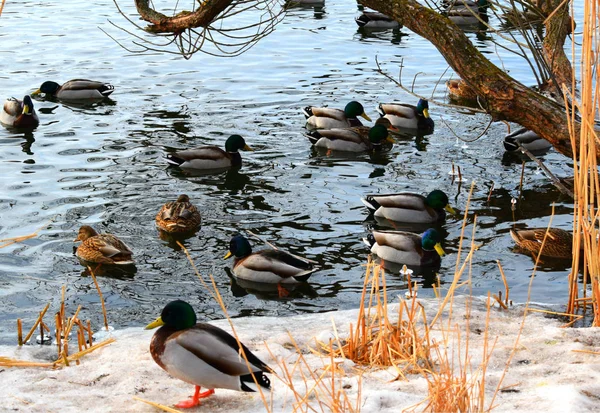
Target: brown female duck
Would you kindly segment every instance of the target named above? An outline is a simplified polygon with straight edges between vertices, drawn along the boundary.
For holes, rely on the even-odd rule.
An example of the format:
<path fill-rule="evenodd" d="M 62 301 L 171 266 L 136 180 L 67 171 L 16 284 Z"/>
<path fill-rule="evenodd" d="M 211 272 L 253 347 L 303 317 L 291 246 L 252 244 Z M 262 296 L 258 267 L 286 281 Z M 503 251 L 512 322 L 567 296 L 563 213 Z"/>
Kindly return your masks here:
<path fill-rule="evenodd" d="M 157 227 L 161 230 L 170 233 L 186 233 L 194 231 L 201 225 L 201 216 L 198 210 L 190 201 L 188 196 L 184 194 L 181 194 L 176 201 L 168 202 L 162 206 L 155 219 Z"/>
<path fill-rule="evenodd" d="M 130 248 L 115 236 L 110 234 L 99 234 L 90 226 L 84 225 L 79 230 L 77 238 L 73 241 L 80 241 L 83 243 L 76 249 L 76 256 L 81 260 L 92 263 L 104 264 L 133 265 L 132 254 Z"/>

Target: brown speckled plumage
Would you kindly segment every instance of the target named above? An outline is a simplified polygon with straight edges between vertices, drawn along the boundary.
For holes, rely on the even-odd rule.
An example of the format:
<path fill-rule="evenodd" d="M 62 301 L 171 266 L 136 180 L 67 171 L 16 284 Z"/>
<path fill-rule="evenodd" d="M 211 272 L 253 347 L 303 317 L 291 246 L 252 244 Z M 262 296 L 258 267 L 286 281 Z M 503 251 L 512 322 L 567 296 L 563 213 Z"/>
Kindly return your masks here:
<path fill-rule="evenodd" d="M 189 197 L 185 194 L 181 194 L 176 201 L 169 202 L 162 206 L 162 207 L 156 216 L 156 224 L 159 229 L 171 233 L 184 233 L 196 230 L 201 225 L 201 217 L 197 208 L 189 201 Z"/>
<path fill-rule="evenodd" d="M 461 79 L 449 79 L 446 83 L 448 94 L 451 98 L 458 99 L 477 100 L 477 95 L 473 89 L 469 86 Z"/>
<path fill-rule="evenodd" d="M 571 233 L 561 229 L 553 228 L 549 228 L 544 248 L 541 255 L 546 257 L 572 259 L 572 250 L 573 238 Z M 531 229 L 518 229 L 510 231 L 511 236 L 519 248 L 535 255 L 539 253 L 547 228 L 533 228 Z"/>
<path fill-rule="evenodd" d="M 99 234 L 90 226 L 85 225 L 80 228 L 77 238 L 73 241 L 81 241 L 82 243 L 77 249 L 76 254 L 80 259 L 90 263 L 113 264 L 133 264 L 132 257 L 132 252 L 129 247 L 115 236 L 110 234 Z"/>

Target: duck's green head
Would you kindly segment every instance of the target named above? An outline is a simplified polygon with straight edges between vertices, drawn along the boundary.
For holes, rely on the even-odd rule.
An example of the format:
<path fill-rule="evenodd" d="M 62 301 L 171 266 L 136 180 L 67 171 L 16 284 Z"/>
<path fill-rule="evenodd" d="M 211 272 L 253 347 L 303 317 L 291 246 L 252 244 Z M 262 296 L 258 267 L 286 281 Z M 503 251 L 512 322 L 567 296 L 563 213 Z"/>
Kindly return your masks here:
<path fill-rule="evenodd" d="M 384 126 L 380 124 L 376 124 L 376 125 L 372 127 L 369 131 L 369 141 L 372 143 L 377 145 L 382 143 L 385 141 L 391 143 L 395 143 L 389 136 L 388 129 Z"/>
<path fill-rule="evenodd" d="M 195 325 L 197 321 L 196 315 L 191 305 L 184 301 L 180 300 L 176 300 L 167 304 L 162 311 L 161 316 L 151 323 L 146 326 L 145 329 L 152 329 L 160 326 L 165 325 L 176 330 L 181 330 L 189 328 Z"/>
<path fill-rule="evenodd" d="M 61 86 L 57 83 L 52 81 L 45 81 L 40 87 L 39 89 L 32 93 L 32 95 L 39 95 L 37 94 L 43 93 L 47 95 L 55 95 L 58 90 Z"/>
<path fill-rule="evenodd" d="M 426 199 L 426 204 L 432 208 L 442 210 L 440 209 L 444 209 L 451 214 L 455 214 L 456 212 L 449 204 L 449 200 L 447 195 L 442 191 L 436 189 L 429 193 Z"/>
<path fill-rule="evenodd" d="M 419 99 L 418 103 L 417 104 L 417 114 L 422 115 L 426 118 L 429 118 L 429 111 L 428 113 L 429 108 L 428 101 L 424 99 Z"/>
<path fill-rule="evenodd" d="M 226 140 L 225 147 L 226 152 L 237 152 L 240 150 L 252 151 L 253 149 L 247 145 L 243 137 L 239 135 L 232 135 Z"/>
<path fill-rule="evenodd" d="M 479 0 L 477 1 L 478 11 L 480 13 L 487 13 L 487 10 L 489 6 L 489 4 L 488 0 Z"/>
<path fill-rule="evenodd" d="M 347 118 L 355 118 L 359 116 L 360 116 L 369 121 L 371 121 L 370 117 L 368 117 L 364 111 L 362 104 L 356 101 L 350 101 L 346 106 L 344 110 L 344 113 Z"/>
<path fill-rule="evenodd" d="M 22 113 L 26 115 L 30 115 L 32 114 L 34 109 L 33 102 L 30 96 L 29 95 L 25 95 L 22 102 Z"/>
<path fill-rule="evenodd" d="M 422 234 L 421 239 L 421 243 L 423 250 L 430 251 L 435 250 L 441 257 L 445 255 L 445 253 L 441 246 L 440 241 L 441 243 L 441 237 L 438 232 L 434 229 L 428 229 Z"/>
<path fill-rule="evenodd" d="M 233 255 L 237 258 L 242 258 L 247 256 L 252 253 L 252 249 L 249 242 L 246 238 L 239 234 L 231 237 L 229 251 L 224 258 L 225 260 Z"/>

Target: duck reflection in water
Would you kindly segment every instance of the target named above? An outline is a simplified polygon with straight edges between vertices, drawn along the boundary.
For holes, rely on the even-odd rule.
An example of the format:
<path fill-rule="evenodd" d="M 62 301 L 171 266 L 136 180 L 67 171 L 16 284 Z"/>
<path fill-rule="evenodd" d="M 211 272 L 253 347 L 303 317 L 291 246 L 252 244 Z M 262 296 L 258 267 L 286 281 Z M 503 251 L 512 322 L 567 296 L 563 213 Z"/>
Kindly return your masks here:
<path fill-rule="evenodd" d="M 86 263 L 88 264 L 82 272 L 81 275 L 83 277 L 87 277 L 92 275 L 102 277 L 120 279 L 130 279 L 134 278 L 137 272 L 137 268 L 134 264 L 128 265 L 107 265 L 91 263 Z"/>

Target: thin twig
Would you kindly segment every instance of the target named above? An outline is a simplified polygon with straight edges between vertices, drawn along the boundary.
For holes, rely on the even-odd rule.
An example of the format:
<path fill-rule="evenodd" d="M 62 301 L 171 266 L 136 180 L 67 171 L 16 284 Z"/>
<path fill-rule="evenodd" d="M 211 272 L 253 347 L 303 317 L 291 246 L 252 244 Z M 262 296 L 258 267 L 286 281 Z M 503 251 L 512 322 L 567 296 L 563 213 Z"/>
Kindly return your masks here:
<path fill-rule="evenodd" d="M 543 162 L 536 157 L 528 150 L 517 140 L 514 141 L 518 145 L 521 152 L 537 163 L 540 168 L 541 168 L 548 178 L 552 180 L 553 184 L 558 188 L 560 192 L 574 199 L 574 195 L 572 191 L 565 187 L 555 175 L 545 166 Z"/>

